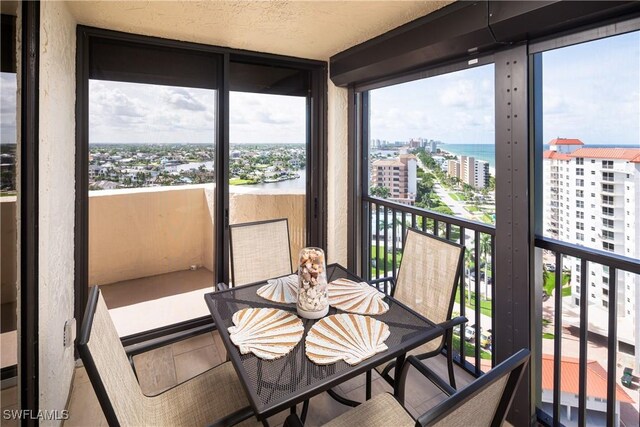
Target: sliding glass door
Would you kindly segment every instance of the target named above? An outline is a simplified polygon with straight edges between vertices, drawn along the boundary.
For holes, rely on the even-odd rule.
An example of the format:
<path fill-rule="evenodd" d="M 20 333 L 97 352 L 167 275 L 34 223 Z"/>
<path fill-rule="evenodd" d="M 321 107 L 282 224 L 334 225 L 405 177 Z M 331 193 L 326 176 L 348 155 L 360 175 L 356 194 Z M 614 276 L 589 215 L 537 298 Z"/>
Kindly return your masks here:
<path fill-rule="evenodd" d="M 81 27 L 79 32 L 78 59 L 79 68 L 77 138 L 78 219 L 76 281 L 77 318 L 81 318 L 89 286 L 99 285 L 118 331 L 126 344 L 210 324 L 211 318 L 202 296 L 220 282 L 229 282 L 229 224 L 279 218 L 288 218 L 293 256 L 306 244 L 322 245 L 322 183 L 324 125 L 325 63 L 232 51 L 228 49 L 158 39 Z"/>
<path fill-rule="evenodd" d="M 306 245 L 306 203 L 307 181 L 307 134 L 306 130 L 307 104 L 306 97 L 242 92 L 230 92 L 229 208 L 231 224 L 283 218 L 288 220 L 292 257 L 296 256 L 300 249 Z"/>
<path fill-rule="evenodd" d="M 89 192 L 89 285 L 99 285 L 120 336 L 127 336 L 208 315 L 206 307 L 202 304 L 203 294 L 210 291 L 215 279 L 213 245 L 215 194 L 216 90 L 200 88 L 91 79 L 89 83 Z"/>

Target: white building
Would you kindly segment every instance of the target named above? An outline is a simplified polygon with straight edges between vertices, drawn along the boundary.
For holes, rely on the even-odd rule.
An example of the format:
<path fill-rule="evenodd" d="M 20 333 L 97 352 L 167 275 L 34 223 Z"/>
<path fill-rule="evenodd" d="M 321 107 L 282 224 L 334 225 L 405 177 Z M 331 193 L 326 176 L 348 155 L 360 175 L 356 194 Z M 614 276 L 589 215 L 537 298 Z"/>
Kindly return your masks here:
<path fill-rule="evenodd" d="M 640 149 L 614 148 L 587 148 L 580 140 L 556 138 L 550 142 L 550 150 L 544 152 L 543 172 L 545 189 L 544 196 L 544 229 L 546 235 L 567 242 L 609 252 L 636 259 L 640 257 Z M 582 274 L 588 274 L 589 330 L 607 337 L 607 315 L 611 287 L 608 268 L 594 263 L 588 263 L 588 272 L 581 272 L 580 260 L 566 259 L 564 267 L 571 269 L 571 284 L 572 294 L 567 308 L 577 310 L 580 302 L 580 279 Z M 637 356 L 640 347 L 640 315 L 640 277 L 620 271 L 617 275 L 618 340 L 635 346 Z M 636 364 L 640 365 L 640 356 L 636 358 Z M 571 316 L 566 322 L 575 322 Z"/>
<path fill-rule="evenodd" d="M 476 161 L 474 169 L 474 186 L 477 188 L 483 188 L 489 185 L 489 179 L 490 175 L 489 168 L 489 163 L 485 161 Z"/>
<path fill-rule="evenodd" d="M 462 182 L 467 184 L 476 188 L 483 188 L 488 186 L 490 174 L 489 171 L 489 163 L 485 161 L 481 161 L 477 160 L 473 157 L 465 156 L 460 156 L 460 161 L 449 161 L 448 168 L 448 172 L 450 176 L 459 178 Z M 455 166 L 452 162 L 459 163 L 459 166 Z"/>

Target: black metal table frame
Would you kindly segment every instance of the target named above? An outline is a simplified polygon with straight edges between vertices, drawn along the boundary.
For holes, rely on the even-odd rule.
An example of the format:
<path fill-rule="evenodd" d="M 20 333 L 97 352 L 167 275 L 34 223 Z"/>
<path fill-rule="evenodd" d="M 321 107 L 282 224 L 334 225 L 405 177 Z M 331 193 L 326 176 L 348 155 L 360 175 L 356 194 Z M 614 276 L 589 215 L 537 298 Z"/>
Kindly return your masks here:
<path fill-rule="evenodd" d="M 244 368 L 239 350 L 231 341 L 225 321 L 212 306 L 214 299 L 223 297 L 228 293 L 236 291 L 236 287 L 207 294 L 205 298 L 229 357 L 239 377 L 255 415 L 260 420 L 264 421 L 269 417 L 303 402 L 348 380 L 373 369 L 377 366 L 388 362 L 395 358 L 397 367 L 402 368 L 407 352 L 443 334 L 445 330 L 432 322 L 402 303 L 390 296 L 386 297 L 402 308 L 432 326 L 422 334 L 416 336 L 401 345 L 389 349 L 363 361 L 332 379 L 323 379 L 315 383 L 302 387 L 291 394 L 272 403 L 266 407 L 261 406 L 259 397 L 250 385 L 251 383 Z M 339 264 L 331 264 L 328 268 L 339 268 L 352 277 L 358 278 Z M 254 284 L 242 285 L 243 289 L 255 288 L 265 284 L 265 280 Z M 293 304 L 281 304 L 283 309 L 291 310 Z M 399 391 L 397 382 L 393 392 L 397 396 Z"/>

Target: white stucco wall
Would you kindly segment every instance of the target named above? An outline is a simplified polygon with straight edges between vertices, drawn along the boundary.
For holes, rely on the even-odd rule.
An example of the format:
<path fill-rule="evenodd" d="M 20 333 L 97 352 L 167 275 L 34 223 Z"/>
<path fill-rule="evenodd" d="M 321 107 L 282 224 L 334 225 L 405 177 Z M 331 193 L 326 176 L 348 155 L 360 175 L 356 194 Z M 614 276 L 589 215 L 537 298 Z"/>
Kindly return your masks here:
<path fill-rule="evenodd" d="M 348 139 L 347 135 L 348 129 L 347 125 L 348 121 L 347 107 L 348 93 L 347 89 L 336 87 L 329 79 L 328 86 L 328 137 L 327 212 L 327 255 L 329 263 L 337 262 L 347 266 L 347 198 L 348 178 L 347 174 L 348 166 L 347 158 L 348 154 Z"/>
<path fill-rule="evenodd" d="M 75 181 L 75 20 L 69 12 L 65 3 L 49 1 L 41 3 L 39 115 L 40 119 L 39 164 L 39 376 L 40 409 L 61 410 L 65 408 L 69 392 L 74 366 L 73 346 L 63 348 L 63 332 L 65 321 L 74 316 L 74 219 Z M 58 425 L 60 421 L 44 421 L 41 425 Z"/>

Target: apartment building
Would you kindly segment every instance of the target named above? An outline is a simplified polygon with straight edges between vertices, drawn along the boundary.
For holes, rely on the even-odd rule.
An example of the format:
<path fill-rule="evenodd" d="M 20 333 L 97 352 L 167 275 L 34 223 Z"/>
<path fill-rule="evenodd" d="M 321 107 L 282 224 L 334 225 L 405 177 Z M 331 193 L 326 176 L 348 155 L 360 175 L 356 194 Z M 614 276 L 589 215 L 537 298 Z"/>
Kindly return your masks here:
<path fill-rule="evenodd" d="M 488 162 L 477 160 L 473 157 L 465 156 L 460 156 L 460 160 L 449 160 L 447 163 L 447 172 L 449 176 L 460 179 L 462 182 L 479 189 L 488 186 L 490 174 Z"/>
<path fill-rule="evenodd" d="M 638 221 L 640 208 L 640 148 L 588 148 L 581 140 L 557 138 L 549 142 L 549 150 L 544 152 L 543 175 L 547 191 L 544 196 L 544 234 L 559 240 L 633 258 L 640 256 L 640 225 Z M 608 268 L 595 263 L 590 265 L 588 271 L 581 271 L 580 261 L 568 258 L 564 262 L 564 268 L 571 271 L 571 297 L 567 308 L 577 310 L 580 302 L 580 283 L 582 275 L 587 275 L 590 331 L 607 336 L 607 311 L 610 299 L 610 272 Z M 640 305 L 640 277 L 626 272 L 617 274 L 617 310 L 619 318 L 618 341 L 640 348 L 640 323 L 637 309 Z"/>
<path fill-rule="evenodd" d="M 459 162 L 455 160 L 448 160 L 447 163 L 447 170 L 448 176 L 460 179 L 460 162 Z"/>
<path fill-rule="evenodd" d="M 382 186 L 387 188 L 390 192 L 389 200 L 395 201 L 404 204 L 413 205 L 415 201 L 417 189 L 417 158 L 412 154 L 402 154 L 396 159 L 382 159 L 374 161 L 371 168 L 371 182 L 373 186 Z"/>

